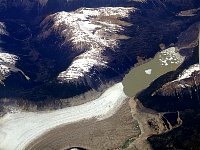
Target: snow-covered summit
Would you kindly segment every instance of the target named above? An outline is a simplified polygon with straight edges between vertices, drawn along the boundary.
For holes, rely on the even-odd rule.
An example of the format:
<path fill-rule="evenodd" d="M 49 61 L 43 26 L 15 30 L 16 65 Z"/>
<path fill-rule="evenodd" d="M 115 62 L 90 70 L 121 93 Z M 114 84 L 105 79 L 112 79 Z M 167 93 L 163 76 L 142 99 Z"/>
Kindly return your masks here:
<path fill-rule="evenodd" d="M 131 25 L 121 19 L 129 17 L 130 13 L 134 11 L 134 8 L 120 7 L 102 7 L 100 8 L 81 8 L 73 12 L 59 12 L 49 16 L 41 23 L 42 28 L 43 28 L 42 32 L 38 37 L 44 39 L 49 36 L 54 32 L 58 33 L 62 37 L 64 38 L 62 45 L 69 43 L 74 51 L 83 51 L 85 52 L 76 57 L 69 67 L 58 75 L 58 79 L 62 82 L 77 79 L 84 76 L 85 74 L 90 72 L 91 69 L 97 66 L 102 68 L 107 67 L 109 60 L 103 53 L 109 49 L 113 50 L 118 47 L 119 40 L 125 39 L 129 38 L 119 33 L 123 31 L 125 26 Z M 53 21 L 53 25 L 50 26 L 49 23 Z"/>

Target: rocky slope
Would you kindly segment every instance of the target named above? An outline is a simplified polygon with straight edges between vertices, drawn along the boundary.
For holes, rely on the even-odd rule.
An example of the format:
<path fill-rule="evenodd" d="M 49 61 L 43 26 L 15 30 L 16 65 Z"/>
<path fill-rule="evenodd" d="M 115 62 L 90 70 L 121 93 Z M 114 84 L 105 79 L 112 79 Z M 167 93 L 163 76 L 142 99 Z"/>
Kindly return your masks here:
<path fill-rule="evenodd" d="M 175 5 L 175 3 L 158 1 L 124 1 L 117 1 L 113 2 L 103 1 L 99 2 L 95 1 L 94 7 L 99 6 L 105 6 L 94 8 L 84 8 L 74 9 L 79 6 L 90 6 L 89 1 L 80 1 L 77 6 L 77 1 L 72 1 L 68 2 L 64 1 L 56 2 L 58 1 L 30 1 L 2 1 L 1 6 L 6 5 L 6 10 L 1 17 L 1 45 L 2 53 L 8 53 L 18 59 L 15 65 L 6 64 L 2 61 L 1 65 L 9 65 L 10 74 L 4 81 L 2 76 L 2 81 L 5 85 L 0 85 L 0 95 L 3 100 L 0 102 L 5 105 L 5 98 L 8 105 L 17 99 L 17 104 L 27 106 L 37 105 L 41 108 L 46 105 L 64 107 L 63 103 L 66 99 L 93 89 L 100 91 L 106 86 L 111 86 L 114 82 L 122 80 L 125 73 L 136 63 L 154 56 L 160 49 L 160 45 L 168 47 L 172 47 L 180 33 L 199 20 L 199 15 L 197 14 L 190 17 L 178 16 L 179 11 L 188 9 L 194 5 L 187 6 L 183 5 L 176 10 L 169 10 L 169 5 Z M 19 15 L 14 17 L 13 12 L 17 11 L 14 7 L 18 8 L 31 15 L 22 19 Z M 27 7 L 36 8 L 38 3 L 46 13 L 42 11 L 38 14 L 31 13 Z M 57 7 L 58 10 L 52 9 L 53 4 L 58 5 L 62 4 L 63 7 Z M 105 7 L 106 2 L 108 6 L 119 6 L 117 7 Z M 192 50 L 187 52 L 191 54 Z M 75 10 L 70 12 L 68 10 Z"/>
<path fill-rule="evenodd" d="M 125 25 L 126 26 L 132 25 L 126 22 L 121 20 L 128 17 L 134 10 L 134 8 L 114 7 L 116 8 L 108 7 L 104 7 L 95 9 L 83 8 L 79 9 L 74 12 L 70 13 L 66 12 L 60 12 L 49 16 L 41 23 L 42 31 L 38 38 L 43 41 L 56 32 L 56 34 L 63 39 L 62 43 L 59 43 L 59 45 L 67 45 L 67 44 L 71 46 L 71 50 L 68 55 L 76 54 L 74 55 L 80 54 L 75 57 L 69 67 L 64 71 L 60 73 L 57 78 L 61 82 L 79 82 L 85 78 L 88 80 L 86 84 L 92 83 L 93 78 L 98 79 L 98 74 L 95 72 L 100 72 L 105 69 L 110 68 L 109 63 L 112 62 L 113 57 L 116 52 L 115 51 L 118 47 L 121 40 L 125 40 L 130 38 L 120 33 L 124 30 Z M 114 70 L 116 68 L 111 68 Z"/>
<path fill-rule="evenodd" d="M 195 89 L 199 87 L 199 78 L 200 68 L 198 60 L 198 43 L 199 36 L 198 34 L 199 26 L 199 22 L 197 22 L 189 27 L 189 28 L 180 34 L 178 38 L 178 42 L 176 44 L 180 51 L 183 56 L 186 56 L 186 61 L 188 61 L 192 64 L 189 64 L 185 66 L 183 65 L 180 70 L 180 72 L 176 75 L 177 77 L 173 80 L 164 84 L 161 88 L 156 91 L 153 95 L 156 94 L 165 96 L 169 96 L 173 95 L 174 96 L 181 95 L 183 96 L 185 94 L 181 94 L 187 92 L 187 94 L 190 94 L 191 93 L 191 89 Z M 191 59 L 195 60 L 196 62 L 191 63 L 192 62 Z M 197 54 L 197 56 L 192 57 L 192 52 L 194 56 Z M 189 36 L 190 36 L 190 38 L 186 38 Z"/>
<path fill-rule="evenodd" d="M 28 81 L 29 79 L 29 77 L 25 75 L 23 71 L 16 67 L 17 62 L 20 60 L 20 57 L 19 57 L 11 52 L 9 51 L 11 50 L 0 47 L 0 83 L 5 86 L 4 82 L 2 81 L 4 80 L 9 76 L 14 73 L 15 74 L 19 73 L 18 72 L 22 74 Z M 0 37 L 9 37 L 10 35 L 8 31 L 6 29 L 6 24 L 5 26 L 4 22 L 0 22 Z M 5 41 L 0 41 L 2 42 L 1 44 Z"/>
<path fill-rule="evenodd" d="M 199 64 L 195 64 L 186 69 L 181 73 L 177 79 L 172 81 L 165 84 L 157 91 L 153 94 L 165 96 L 178 96 L 183 97 L 184 95 L 188 95 L 192 96 L 192 90 L 196 90 L 195 91 L 199 90 L 200 78 L 199 79 L 200 75 L 199 77 L 200 72 L 200 68 Z"/>
<path fill-rule="evenodd" d="M 1 66 L 0 67 L 1 78 L 1 82 L 12 72 L 10 71 L 14 71 L 15 70 L 11 68 L 15 68 L 15 65 L 18 58 L 16 55 L 8 54 L 10 53 L 1 52 L 0 55 Z"/>

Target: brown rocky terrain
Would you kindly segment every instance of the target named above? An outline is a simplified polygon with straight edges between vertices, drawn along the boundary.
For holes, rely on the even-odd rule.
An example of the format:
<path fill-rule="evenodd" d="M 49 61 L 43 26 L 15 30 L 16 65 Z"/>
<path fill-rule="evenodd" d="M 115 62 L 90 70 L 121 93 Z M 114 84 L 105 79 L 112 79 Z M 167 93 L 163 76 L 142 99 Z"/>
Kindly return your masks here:
<path fill-rule="evenodd" d="M 86 149 L 99 150 L 109 149 L 114 150 L 124 149 L 131 150 L 137 150 L 142 148 L 147 149 L 151 149 L 151 145 L 148 143 L 147 138 L 152 135 L 156 135 L 173 129 L 182 124 L 181 120 L 178 121 L 177 124 L 172 125 L 168 122 L 164 121 L 162 113 L 158 113 L 149 109 L 144 108 L 138 100 L 130 98 L 132 99 L 127 99 L 125 103 L 121 107 L 116 114 L 109 118 L 104 120 L 98 121 L 94 119 L 92 120 L 87 120 L 75 123 L 68 125 L 63 125 L 42 135 L 41 137 L 34 141 L 26 148 L 27 150 L 44 149 L 68 149 L 72 147 L 78 147 Z M 177 120 L 180 119 L 177 115 Z M 171 128 L 166 127 L 171 125 Z"/>

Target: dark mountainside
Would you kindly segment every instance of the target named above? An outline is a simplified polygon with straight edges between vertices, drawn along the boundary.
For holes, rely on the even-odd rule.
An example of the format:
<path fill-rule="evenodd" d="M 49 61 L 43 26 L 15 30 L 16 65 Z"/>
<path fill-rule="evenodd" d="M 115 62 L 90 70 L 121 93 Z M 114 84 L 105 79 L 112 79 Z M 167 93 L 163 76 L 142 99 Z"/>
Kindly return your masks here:
<path fill-rule="evenodd" d="M 146 89 L 137 95 L 138 98 L 145 107 L 150 108 L 159 112 L 175 112 L 170 115 L 166 115 L 173 126 L 175 116 L 179 111 L 183 123 L 180 127 L 176 128 L 169 132 L 148 138 L 154 149 L 193 149 L 195 150 L 200 149 L 199 139 L 200 135 L 199 127 L 200 117 L 199 105 L 200 107 L 199 90 L 200 79 L 199 71 L 194 71 L 188 79 L 177 80 L 177 77 L 185 70 L 198 63 L 198 32 L 200 16 L 200 0 L 148 0 L 144 1 L 107 0 L 95 0 L 91 1 L 87 0 L 76 0 L 72 1 L 60 0 L 43 1 L 19 0 L 0 0 L 0 52 L 13 54 L 20 57 L 15 65 L 0 61 L 2 65 L 7 65 L 12 71 L 6 78 L 0 73 L 0 111 L 2 115 L 8 111 L 10 106 L 18 107 L 24 110 L 33 111 L 48 109 L 56 109 L 65 107 L 69 105 L 67 98 L 82 94 L 88 91 L 101 92 L 106 88 L 121 80 L 134 64 L 141 65 L 143 61 L 153 57 L 161 49 L 159 45 L 164 44 L 166 48 L 174 45 L 181 49 L 182 55 L 186 56 L 186 60 L 176 71 L 167 73 L 156 80 Z M 76 57 L 87 52 L 88 44 L 82 49 L 73 49 L 71 43 L 65 41 L 61 34 L 67 27 L 61 25 L 46 38 L 39 38 L 45 31 L 52 28 L 55 22 L 52 14 L 62 11 L 73 11 L 83 7 L 95 8 L 102 7 L 132 7 L 136 8 L 128 18 L 119 19 L 102 16 L 101 21 L 108 19 L 123 26 L 124 30 L 117 33 L 124 36 L 119 38 L 119 46 L 111 50 L 109 49 L 103 54 L 109 62 L 109 68 L 93 68 L 79 80 L 73 80 L 73 82 L 61 81 L 58 77 L 59 73 L 67 69 Z M 45 22 L 46 17 L 51 21 Z M 93 92 L 90 96 L 96 95 Z M 114 35 L 114 32 L 108 35 Z M 131 26 L 126 24 L 132 24 Z"/>
<path fill-rule="evenodd" d="M 125 73 L 138 61 L 136 57 L 147 59 L 153 57 L 156 52 L 160 50 L 159 44 L 164 43 L 166 47 L 175 42 L 177 37 L 183 30 L 187 29 L 190 25 L 199 20 L 199 15 L 195 15 L 191 17 L 180 17 L 175 15 L 181 10 L 186 10 L 191 8 L 195 8 L 199 6 L 199 2 L 193 1 L 180 5 L 176 3 L 169 1 L 164 2 L 160 1 L 146 1 L 148 2 L 124 1 L 94 1 L 94 3 L 85 0 L 80 2 L 72 1 L 68 2 L 64 1 L 49 1 L 44 5 L 39 5 L 39 2 L 34 1 L 30 3 L 29 1 L 11 1 L 7 2 L 1 1 L 2 5 L 1 10 L 5 13 L 2 13 L 1 21 L 5 23 L 7 32 L 9 32 L 9 35 L 1 35 L 1 48 L 6 51 L 10 52 L 20 57 L 20 60 L 17 62 L 16 67 L 21 69 L 31 80 L 27 80 L 20 72 L 13 72 L 4 82 L 6 86 L 0 85 L 1 90 L 0 94 L 1 98 L 19 99 L 20 103 L 25 102 L 38 103 L 40 107 L 52 101 L 53 106 L 55 100 L 60 104 L 59 99 L 67 98 L 73 96 L 78 95 L 92 89 L 101 91 L 105 85 L 109 86 L 113 84 L 114 82 L 122 80 Z M 57 75 L 71 64 L 74 58 L 84 52 L 84 49 L 74 52 L 71 48 L 70 44 L 62 44 L 64 39 L 56 31 L 51 33 L 49 37 L 45 39 L 38 39 L 38 35 L 42 33 L 41 22 L 50 12 L 65 10 L 73 10 L 85 6 L 83 7 L 118 6 L 133 6 L 137 8 L 131 15 L 130 17 L 123 20 L 133 25 L 124 27 L 126 29 L 121 34 L 131 38 L 128 39 L 120 40 L 119 47 L 114 50 L 105 55 L 110 60 L 108 69 L 102 69 L 100 68 L 92 71 L 95 76 L 83 78 L 81 81 L 69 83 L 64 82 L 60 83 L 57 79 Z M 21 12 L 25 15 L 19 15 L 15 16 L 15 11 Z M 58 10 L 55 10 L 51 7 L 59 5 Z M 46 29 L 52 25 L 50 21 Z M 39 13 L 34 11 L 40 9 Z M 19 11 L 15 9 L 21 9 Z M 87 46 L 85 48 L 87 51 Z"/>
<path fill-rule="evenodd" d="M 198 37 L 198 33 L 199 23 L 193 25 L 185 31 L 183 33 L 181 36 L 190 36 L 190 39 L 185 38 L 179 38 L 179 41 L 174 45 L 178 45 L 180 47 L 184 47 L 182 50 L 182 54 L 188 56 L 188 57 L 185 61 L 176 71 L 167 73 L 156 80 L 145 90 L 138 94 L 138 97 L 142 103 L 145 107 L 150 108 L 159 112 L 167 112 L 167 114 L 174 111 L 175 115 L 171 114 L 167 119 L 173 127 L 174 122 L 179 121 L 175 119 L 177 113 L 179 113 L 182 123 L 181 127 L 176 128 L 169 132 L 160 135 L 156 135 L 148 138 L 148 140 L 152 145 L 153 149 L 158 150 L 163 149 L 185 149 L 183 150 L 191 149 L 196 150 L 200 149 L 199 144 L 199 135 L 200 137 L 199 125 L 200 117 L 199 119 L 200 110 L 199 112 L 200 102 L 199 92 L 200 86 L 200 76 L 199 65 L 197 70 L 192 72 L 190 76 L 186 78 L 178 79 L 179 75 L 192 66 L 199 64 L 199 58 L 198 60 L 199 52 Z"/>

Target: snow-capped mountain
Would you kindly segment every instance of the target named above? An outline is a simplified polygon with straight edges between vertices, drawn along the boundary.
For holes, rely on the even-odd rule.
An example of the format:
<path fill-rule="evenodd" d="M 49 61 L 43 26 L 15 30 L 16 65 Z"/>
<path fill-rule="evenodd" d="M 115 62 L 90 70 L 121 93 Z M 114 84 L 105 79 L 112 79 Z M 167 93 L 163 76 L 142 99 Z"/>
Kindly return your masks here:
<path fill-rule="evenodd" d="M 178 40 L 176 44 L 175 43 L 176 48 L 171 48 L 168 52 L 168 53 L 170 57 L 163 60 L 162 61 L 163 64 L 167 65 L 169 60 L 170 62 L 173 57 L 178 60 L 172 62 L 175 63 L 178 61 L 181 61 L 181 57 L 184 56 L 188 65 L 184 69 L 181 67 L 177 70 L 178 74 L 176 74 L 176 78 L 162 85 L 159 89 L 155 91 L 152 95 L 159 94 L 157 95 L 170 96 L 174 96 L 178 95 L 191 94 L 191 90 L 195 89 L 195 90 L 199 87 L 199 83 L 200 77 L 199 79 L 200 70 L 200 66 L 197 62 L 198 60 L 196 56 L 198 56 L 198 38 L 199 38 L 198 34 L 199 22 L 192 24 L 188 29 L 184 31 L 178 36 Z M 172 54 L 176 51 L 176 49 L 180 49 L 181 56 L 175 55 Z M 191 61 L 195 61 L 192 64 Z M 189 36 L 191 38 L 186 38 Z M 164 55 L 166 56 L 165 52 Z M 187 61 L 191 60 L 188 62 Z"/>
<path fill-rule="evenodd" d="M 162 2 L 157 0 L 149 1 L 148 0 L 142 1 L 135 0 L 131 1 L 115 1 L 105 0 L 99 1 L 75 0 L 71 1 L 61 0 L 50 1 L 26 0 L 1 1 L 0 3 L 0 21 L 0 44 L 2 56 L 2 61 L 1 65 L 4 65 L 2 70 L 7 78 L 3 80 L 5 87 L 0 84 L 0 97 L 7 97 L 11 96 L 34 101 L 43 101 L 47 99 L 58 99 L 67 98 L 81 94 L 92 89 L 100 91 L 116 82 L 121 81 L 131 67 L 143 64 L 148 59 L 153 57 L 157 52 L 161 50 L 159 45 L 163 44 L 166 50 L 161 53 L 160 62 L 164 65 L 171 63 L 179 63 L 184 60 L 178 55 L 176 49 L 186 48 L 187 45 L 192 45 L 196 48 L 196 43 L 190 42 L 190 38 L 193 41 L 192 31 L 189 39 L 186 33 L 186 37 L 180 38 L 183 42 L 188 39 L 186 46 L 181 44 L 174 45 L 180 33 L 199 20 L 197 14 L 190 17 L 181 16 L 177 17 L 179 10 L 187 9 L 193 5 L 186 6 L 185 4 L 176 10 L 168 6 L 172 3 L 168 1 Z M 10 55 L 15 62 L 11 64 L 4 62 L 5 54 Z M 188 53 L 192 54 L 193 50 L 188 50 Z M 171 62 L 172 58 L 177 61 Z M 7 66 L 7 70 L 5 72 L 5 66 Z M 146 73 L 150 74 L 151 70 Z"/>
<path fill-rule="evenodd" d="M 184 70 L 179 76 L 177 80 L 179 81 L 182 80 L 186 79 L 191 78 L 193 73 L 195 72 L 199 72 L 198 75 L 200 72 L 200 64 L 195 64 L 189 67 L 189 68 Z"/>
<path fill-rule="evenodd" d="M 122 80 L 131 67 L 145 67 L 142 71 L 141 77 L 150 77 L 154 75 L 154 69 L 151 67 L 146 68 L 144 64 L 159 54 L 157 63 L 163 67 L 182 64 L 176 70 L 168 72 L 161 76 L 156 76 L 157 79 L 148 81 L 149 87 L 136 94 L 131 100 L 135 99 L 139 103 L 138 108 L 144 110 L 142 105 L 154 110 L 162 112 L 170 111 L 177 112 L 178 118 L 182 120 L 182 114 L 191 110 L 195 116 L 199 116 L 199 103 L 200 71 L 198 61 L 198 37 L 200 14 L 200 0 L 0 0 L 0 117 L 7 113 L 17 113 L 22 110 L 25 111 L 33 111 L 54 110 L 81 104 L 99 97 L 105 89 Z M 179 147 L 182 140 L 179 136 L 189 139 L 199 139 L 195 137 L 188 138 L 189 132 L 198 133 L 199 119 L 197 125 L 194 130 L 187 130 L 182 136 L 180 131 L 181 127 L 172 131 L 178 132 L 177 136 L 164 138 L 164 144 L 161 144 L 162 139 L 160 138 L 154 143 L 159 145 L 157 149 L 173 148 L 184 149 L 192 149 L 190 148 Z M 155 124 L 156 119 L 149 119 L 148 110 L 144 114 L 148 120 L 144 122 L 145 126 L 150 126 L 158 133 L 160 133 L 160 127 Z M 173 139 L 179 139 L 178 144 L 173 146 Z M 129 88 L 133 89 L 139 85 L 134 83 Z M 190 117 L 187 116 L 189 120 L 189 127 L 191 129 L 191 125 Z M 167 143 L 167 147 L 161 148 L 160 147 Z M 110 105 L 107 101 L 106 104 L 110 110 Z M 176 117 L 175 122 L 179 122 Z M 147 135 L 153 135 L 148 132 Z M 128 142 L 132 141 L 131 137 Z M 196 146 L 194 143 L 194 150 Z"/>
<path fill-rule="evenodd" d="M 11 72 L 15 66 L 16 62 L 18 61 L 19 57 L 13 54 L 8 53 L 4 52 L 0 47 L 0 83 L 3 84 L 3 80 L 7 77 L 8 77 Z M 10 34 L 6 31 L 6 27 L 4 23 L 2 22 L 0 22 L 0 36 L 3 35 L 8 35 Z"/>
<path fill-rule="evenodd" d="M 64 39 L 61 43 L 61 45 L 71 44 L 72 48 L 72 51 L 81 52 L 81 54 L 74 58 L 72 62 L 69 67 L 58 75 L 58 79 L 62 82 L 69 82 L 75 80 L 79 80 L 87 74 L 91 77 L 91 70 L 97 68 L 109 68 L 109 62 L 111 61 L 109 57 L 105 55 L 105 51 L 114 51 L 118 46 L 120 40 L 124 40 L 128 39 L 128 37 L 120 33 L 127 26 L 132 25 L 127 22 L 121 20 L 128 17 L 135 9 L 134 8 L 120 7 L 104 7 L 100 8 L 83 8 L 79 9 L 74 12 L 59 12 L 49 16 L 41 23 L 42 31 L 38 38 L 43 40 L 47 38 L 55 32 Z M 48 24 L 53 21 L 52 25 Z"/>
<path fill-rule="evenodd" d="M 192 90 L 197 90 L 199 88 L 200 84 L 200 66 L 199 64 L 196 64 L 192 65 L 188 68 L 184 70 L 178 75 L 177 79 L 174 80 L 165 84 L 155 92 L 151 95 L 174 96 L 181 96 L 181 97 L 185 95 L 190 95 L 192 94 Z"/>
<path fill-rule="evenodd" d="M 12 67 L 14 67 L 16 63 L 16 62 L 19 58 L 15 55 L 3 52 L 0 52 L 0 77 L 3 79 L 7 77 L 12 70 Z"/>
<path fill-rule="evenodd" d="M 19 73 L 23 75 L 28 81 L 29 79 L 29 77 L 25 75 L 23 71 L 15 65 L 20 61 L 20 57 L 14 53 L 12 53 L 16 50 L 10 50 L 9 47 L 4 46 L 6 42 L 5 39 L 14 38 L 13 36 L 12 38 L 12 32 L 10 35 L 9 31 L 7 31 L 6 23 L 4 22 L 0 22 L 0 55 L 0 83 L 5 86 L 4 81 L 8 77 L 13 73 Z M 8 44 L 12 45 L 13 44 L 12 41 L 8 41 L 11 42 Z"/>

